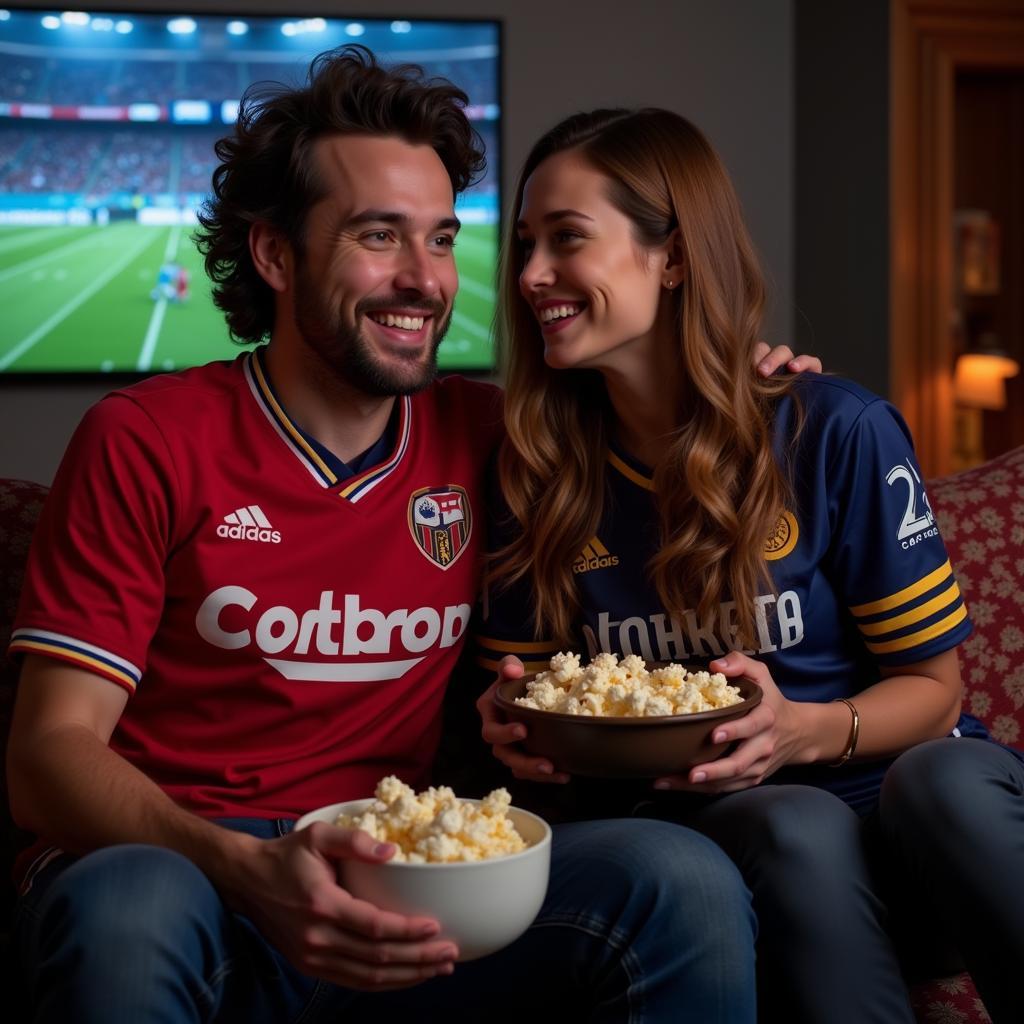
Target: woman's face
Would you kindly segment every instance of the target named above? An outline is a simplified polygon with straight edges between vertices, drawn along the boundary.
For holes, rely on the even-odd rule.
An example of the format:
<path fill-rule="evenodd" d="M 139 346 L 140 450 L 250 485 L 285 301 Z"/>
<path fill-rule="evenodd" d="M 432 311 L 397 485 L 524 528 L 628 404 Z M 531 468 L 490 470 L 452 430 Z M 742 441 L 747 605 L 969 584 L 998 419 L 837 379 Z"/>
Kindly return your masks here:
<path fill-rule="evenodd" d="M 662 297 L 668 246 L 645 250 L 635 239 L 632 222 L 606 197 L 608 179 L 572 150 L 549 157 L 529 176 L 524 189 L 517 230 L 525 259 L 519 279 L 520 291 L 540 325 L 546 363 L 554 369 L 587 368 L 628 372 L 636 360 L 647 360 Z"/>

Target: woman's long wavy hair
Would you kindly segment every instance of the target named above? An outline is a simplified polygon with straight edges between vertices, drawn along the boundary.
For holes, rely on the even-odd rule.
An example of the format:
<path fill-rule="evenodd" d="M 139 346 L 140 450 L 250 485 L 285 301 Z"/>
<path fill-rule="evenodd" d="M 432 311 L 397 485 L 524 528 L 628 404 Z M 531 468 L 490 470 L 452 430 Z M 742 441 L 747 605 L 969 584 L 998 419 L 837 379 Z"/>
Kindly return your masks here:
<path fill-rule="evenodd" d="M 517 184 L 501 259 L 498 332 L 506 391 L 507 438 L 499 459 L 500 481 L 518 527 L 517 539 L 493 556 L 487 578 L 500 586 L 525 576 L 533 582 L 535 632 L 567 643 L 579 605 L 572 566 L 597 529 L 605 499 L 605 472 L 613 415 L 602 377 L 594 370 L 552 370 L 546 366 L 536 317 L 518 288 L 525 255 L 515 228 L 527 179 L 544 159 L 571 149 L 607 178 L 607 196 L 631 221 L 640 251 L 665 243 L 678 227 L 684 263 L 683 285 L 662 299 L 676 303 L 677 344 L 681 367 L 677 422 L 667 453 L 653 470 L 662 544 L 648 568 L 666 610 L 678 619 L 691 608 L 709 625 L 723 600 L 734 600 L 738 637 L 748 644 L 755 636 L 754 600 L 762 584 L 770 583 L 764 556 L 767 538 L 791 496 L 788 478 L 772 454 L 772 402 L 791 386 L 791 379 L 760 379 L 753 370 L 753 349 L 758 341 L 765 298 L 764 284 L 732 184 L 717 155 L 695 125 L 668 110 L 601 110 L 569 117 L 543 136 L 530 152 Z"/>
<path fill-rule="evenodd" d="M 327 193 L 314 160 L 314 144 L 323 137 L 335 135 L 393 135 L 410 143 L 432 145 L 448 173 L 455 195 L 464 190 L 484 169 L 483 143 L 464 113 L 468 95 L 445 79 L 428 79 L 420 66 L 408 64 L 387 68 L 379 65 L 371 51 L 357 44 L 320 54 L 311 64 L 306 85 L 298 89 L 272 82 L 253 84 L 243 96 L 234 133 L 216 142 L 215 151 L 220 162 L 213 174 L 213 195 L 198 217 L 203 229 L 195 237 L 213 287 L 214 302 L 225 314 L 231 336 L 241 343 L 257 342 L 269 335 L 275 319 L 274 292 L 258 273 L 249 253 L 249 228 L 259 220 L 277 228 L 301 257 L 308 210 Z"/>

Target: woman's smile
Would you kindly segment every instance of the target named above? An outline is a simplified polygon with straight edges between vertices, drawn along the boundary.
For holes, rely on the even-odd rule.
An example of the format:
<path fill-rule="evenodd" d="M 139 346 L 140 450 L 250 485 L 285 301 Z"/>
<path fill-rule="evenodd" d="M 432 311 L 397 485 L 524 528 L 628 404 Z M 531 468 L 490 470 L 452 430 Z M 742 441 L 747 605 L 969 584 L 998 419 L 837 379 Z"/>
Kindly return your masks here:
<path fill-rule="evenodd" d="M 587 302 L 554 299 L 540 302 L 536 304 L 535 308 L 542 332 L 546 335 L 560 331 L 576 320 L 586 307 Z"/>

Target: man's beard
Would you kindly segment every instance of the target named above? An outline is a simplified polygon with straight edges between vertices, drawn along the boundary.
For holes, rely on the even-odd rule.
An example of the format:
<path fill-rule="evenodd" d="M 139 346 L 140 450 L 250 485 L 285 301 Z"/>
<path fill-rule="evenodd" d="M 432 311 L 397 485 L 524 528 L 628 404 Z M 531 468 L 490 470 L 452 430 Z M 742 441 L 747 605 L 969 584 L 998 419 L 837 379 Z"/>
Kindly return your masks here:
<path fill-rule="evenodd" d="M 445 305 L 421 297 L 409 298 L 398 295 L 359 301 L 354 309 L 354 324 L 342 322 L 342 314 L 327 307 L 304 265 L 296 270 L 295 293 L 295 322 L 301 336 L 332 372 L 367 395 L 383 397 L 412 394 L 424 389 L 435 379 L 437 372 L 437 350 L 450 325 L 451 312 L 444 319 Z M 436 326 L 427 360 L 421 361 L 421 353 L 393 353 L 399 365 L 382 361 L 374 355 L 372 343 L 361 332 L 358 325 L 367 312 L 390 308 L 422 310 Z"/>

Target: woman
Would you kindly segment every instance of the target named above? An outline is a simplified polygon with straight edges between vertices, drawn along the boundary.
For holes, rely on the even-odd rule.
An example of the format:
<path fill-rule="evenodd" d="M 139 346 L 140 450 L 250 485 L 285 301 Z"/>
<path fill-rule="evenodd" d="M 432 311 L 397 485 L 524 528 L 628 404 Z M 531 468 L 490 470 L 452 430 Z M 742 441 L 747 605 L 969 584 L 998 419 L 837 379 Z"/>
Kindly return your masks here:
<path fill-rule="evenodd" d="M 677 660 L 756 680 L 765 692 L 761 705 L 714 736 L 736 744 L 728 756 L 625 796 L 641 810 L 701 829 L 728 850 L 751 886 L 760 920 L 759 979 L 764 1019 L 859 1024 L 913 1021 L 881 894 L 905 893 L 914 914 L 962 954 L 995 1021 L 1024 1019 L 1009 980 L 1024 959 L 1024 895 L 1005 893 L 1024 851 L 1024 763 L 990 740 L 979 722 L 960 715 L 961 687 L 956 647 L 970 632 L 969 619 L 932 516 L 906 428 L 894 408 L 850 382 L 823 376 L 760 379 L 748 371 L 765 293 L 734 191 L 716 155 L 692 124 L 666 110 L 596 111 L 564 120 L 536 144 L 520 176 L 503 262 L 501 296 L 509 436 L 499 467 L 509 530 L 497 539 L 481 642 L 500 679 L 521 674 L 520 653 L 534 671 L 559 648 Z M 518 778 L 568 782 L 550 761 L 526 756 L 515 744 L 526 732 L 495 717 L 491 688 L 480 701 L 484 738 Z"/>

